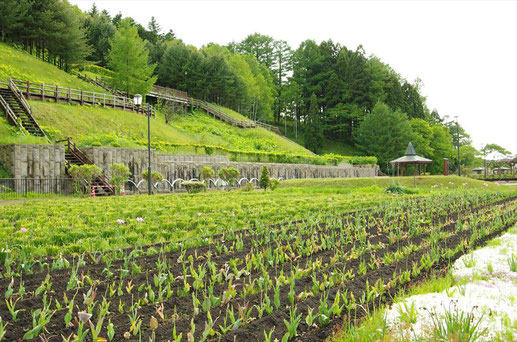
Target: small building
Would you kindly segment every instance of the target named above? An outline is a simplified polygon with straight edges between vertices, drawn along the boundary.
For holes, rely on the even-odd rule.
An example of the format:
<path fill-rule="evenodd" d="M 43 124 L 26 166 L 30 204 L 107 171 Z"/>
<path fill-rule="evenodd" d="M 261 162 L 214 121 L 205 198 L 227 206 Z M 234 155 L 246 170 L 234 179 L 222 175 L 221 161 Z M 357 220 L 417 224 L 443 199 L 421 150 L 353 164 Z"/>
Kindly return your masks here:
<path fill-rule="evenodd" d="M 424 175 L 426 172 L 426 165 L 432 163 L 432 160 L 422 157 L 417 155 L 415 150 L 411 142 L 409 142 L 405 155 L 401 157 L 391 161 L 390 164 L 395 167 L 395 172 L 396 176 L 408 176 L 408 166 L 413 164 L 414 168 L 414 175 L 420 175 L 423 170 Z"/>
<path fill-rule="evenodd" d="M 484 167 L 477 167 L 472 169 L 472 173 L 475 175 L 480 175 L 484 173 L 485 169 Z"/>

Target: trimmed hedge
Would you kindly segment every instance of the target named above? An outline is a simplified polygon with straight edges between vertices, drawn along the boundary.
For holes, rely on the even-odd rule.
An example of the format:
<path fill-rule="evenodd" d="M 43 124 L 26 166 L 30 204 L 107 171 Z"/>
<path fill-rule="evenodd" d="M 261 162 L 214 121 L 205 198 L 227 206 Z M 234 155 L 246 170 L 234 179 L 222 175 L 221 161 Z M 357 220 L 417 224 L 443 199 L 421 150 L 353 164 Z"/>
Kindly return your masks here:
<path fill-rule="evenodd" d="M 206 184 L 202 182 L 198 181 L 185 181 L 180 185 L 184 186 L 188 193 L 198 193 L 206 191 Z"/>

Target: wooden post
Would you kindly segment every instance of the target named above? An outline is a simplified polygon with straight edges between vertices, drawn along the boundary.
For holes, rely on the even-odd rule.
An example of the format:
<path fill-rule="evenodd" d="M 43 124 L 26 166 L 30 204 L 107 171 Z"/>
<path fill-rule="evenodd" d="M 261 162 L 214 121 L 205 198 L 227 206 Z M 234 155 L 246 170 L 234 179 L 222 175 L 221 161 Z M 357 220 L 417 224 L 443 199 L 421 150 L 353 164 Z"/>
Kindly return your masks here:
<path fill-rule="evenodd" d="M 71 102 L 71 89 L 69 86 L 68 91 L 68 102 Z"/>
<path fill-rule="evenodd" d="M 27 83 L 27 87 L 26 92 L 27 99 L 30 99 L 30 81 L 25 82 Z"/>
<path fill-rule="evenodd" d="M 55 97 L 55 101 L 58 102 L 58 90 L 59 88 L 56 84 L 55 88 L 54 97 Z"/>
<path fill-rule="evenodd" d="M 424 164 L 424 176 L 426 173 L 426 164 Z"/>
<path fill-rule="evenodd" d="M 103 97 L 103 105 L 105 108 L 106 102 L 106 95 L 104 92 Z"/>
<path fill-rule="evenodd" d="M 41 92 L 41 97 L 42 101 L 44 100 L 45 96 L 45 85 L 46 84 L 42 83 Z"/>
<path fill-rule="evenodd" d="M 83 91 L 81 88 L 80 93 L 80 104 L 83 105 Z"/>

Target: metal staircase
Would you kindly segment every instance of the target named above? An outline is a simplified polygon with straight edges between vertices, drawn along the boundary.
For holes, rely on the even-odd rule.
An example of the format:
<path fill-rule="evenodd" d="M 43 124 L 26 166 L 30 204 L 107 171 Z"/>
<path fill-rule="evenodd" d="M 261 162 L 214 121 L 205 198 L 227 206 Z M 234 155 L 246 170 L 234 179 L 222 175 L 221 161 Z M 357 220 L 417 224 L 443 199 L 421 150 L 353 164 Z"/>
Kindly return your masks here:
<path fill-rule="evenodd" d="M 32 115 L 32 110 L 25 98 L 23 94 L 18 88 L 11 78 L 7 84 L 7 88 L 0 87 L 0 107 L 6 114 L 8 121 L 14 125 L 19 127 L 23 127 L 26 131 L 35 136 L 44 137 L 48 139 L 46 135 Z"/>

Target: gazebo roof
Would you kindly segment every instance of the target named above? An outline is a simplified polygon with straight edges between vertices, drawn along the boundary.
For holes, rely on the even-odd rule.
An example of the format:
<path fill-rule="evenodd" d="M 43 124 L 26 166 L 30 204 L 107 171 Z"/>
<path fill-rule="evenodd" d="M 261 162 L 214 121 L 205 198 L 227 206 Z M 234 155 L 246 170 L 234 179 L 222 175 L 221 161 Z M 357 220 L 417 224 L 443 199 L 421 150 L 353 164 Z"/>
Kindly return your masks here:
<path fill-rule="evenodd" d="M 412 144 L 412 142 L 409 142 L 405 155 L 401 157 L 394 160 L 390 161 L 391 164 L 423 164 L 432 163 L 432 160 L 422 157 L 417 155 L 415 150 Z"/>

